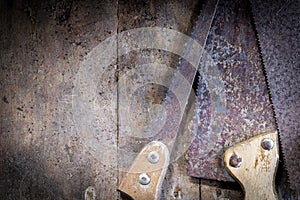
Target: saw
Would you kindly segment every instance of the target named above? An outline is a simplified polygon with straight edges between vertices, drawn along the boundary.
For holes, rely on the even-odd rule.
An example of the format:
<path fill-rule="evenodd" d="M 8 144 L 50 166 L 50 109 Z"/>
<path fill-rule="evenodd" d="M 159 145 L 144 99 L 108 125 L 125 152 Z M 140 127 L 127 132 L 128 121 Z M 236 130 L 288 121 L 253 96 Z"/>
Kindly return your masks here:
<path fill-rule="evenodd" d="M 276 132 L 276 126 L 271 105 L 268 94 L 265 77 L 254 30 L 251 21 L 251 17 L 247 1 L 223 1 L 218 8 L 208 39 L 206 47 L 206 53 L 201 62 L 201 68 L 197 94 L 196 116 L 194 132 L 196 136 L 192 142 L 189 153 L 189 174 L 192 176 L 223 181 L 234 181 L 225 168 L 223 162 L 223 154 L 228 147 L 251 138 L 264 132 Z"/>
<path fill-rule="evenodd" d="M 264 55 L 269 55 L 268 50 L 262 51 L 263 55 L 264 66 L 261 59 L 259 45 L 256 39 L 255 27 L 252 22 L 249 2 L 241 0 L 219 2 L 215 0 L 205 2 L 197 21 L 192 36 L 201 46 L 200 50 L 195 53 L 199 58 L 200 67 L 197 94 L 194 131 L 195 136 L 191 144 L 188 155 L 189 161 L 188 172 L 190 176 L 227 181 L 238 180 L 245 189 L 245 199 L 276 199 L 274 181 L 279 155 L 277 127 L 265 77 L 265 69 L 268 76 L 269 86 L 272 87 L 270 77 L 268 71 L 274 71 L 273 66 L 269 67 Z M 163 128 L 146 141 L 144 147 L 140 152 L 119 185 L 119 190 L 136 199 L 158 199 L 160 194 L 160 187 L 169 163 L 170 157 L 183 117 L 178 100 L 168 91 L 166 100 L 163 105 L 163 109 L 167 114 L 167 121 Z M 183 75 L 190 84 L 190 88 L 186 91 L 182 91 L 184 102 L 184 107 L 188 105 L 189 99 L 197 69 L 190 66 L 186 59 L 182 59 L 181 63 L 170 87 L 171 90 L 182 90 L 181 83 L 178 74 Z M 295 128 L 293 133 L 289 132 L 283 134 L 280 125 L 280 118 L 276 110 L 276 101 L 270 88 L 279 127 L 281 141 L 294 139 L 292 150 L 296 152 L 291 158 L 296 159 L 299 154 L 299 147 L 297 142 L 299 138 L 298 129 L 299 123 L 290 124 L 286 126 Z M 299 110 L 299 92 L 292 90 L 296 94 L 292 100 L 294 107 L 293 114 Z M 293 163 L 300 162 L 295 160 L 286 163 L 293 162 L 292 167 L 286 169 L 299 172 Z M 191 54 L 191 49 L 188 44 L 185 55 Z M 293 179 L 296 189 L 299 175 Z M 273 82 L 278 89 L 278 86 L 276 77 Z M 298 75 L 290 74 L 293 81 L 297 82 L 293 75 Z M 282 142 L 284 153 L 285 149 L 284 141 Z M 253 8 L 260 5 L 253 3 Z M 261 14 L 257 13 L 258 18 L 262 18 Z M 261 44 L 261 49 L 266 48 Z M 255 18 L 257 25 L 259 20 Z M 161 123 L 158 118 L 157 124 Z M 257 27 L 259 34 L 259 25 Z"/>
<path fill-rule="evenodd" d="M 267 77 L 270 92 L 277 122 L 283 154 L 285 166 L 289 176 L 290 188 L 296 190 L 300 191 L 300 125 L 299 121 L 300 111 L 300 63 L 299 59 L 300 51 L 300 1 L 288 1 L 278 0 L 274 1 L 268 0 L 264 1 L 260 0 L 251 0 L 254 17 L 263 60 Z"/>
<path fill-rule="evenodd" d="M 195 126 L 194 130 L 196 135 L 190 147 L 188 169 L 189 175 L 202 178 L 223 181 L 233 181 L 237 179 L 242 185 L 245 191 L 245 199 L 276 199 L 274 184 L 274 179 L 278 161 L 278 141 L 272 107 L 270 102 L 264 73 L 259 51 L 248 2 L 242 1 L 224 1 L 220 2 L 208 39 L 206 47 L 206 56 L 202 57 L 199 83 L 198 84 Z"/>
<path fill-rule="evenodd" d="M 197 136 L 192 142 L 189 153 L 189 162 L 188 171 L 191 176 L 224 181 L 233 181 L 233 176 L 242 184 L 246 194 L 246 199 L 274 199 L 276 195 L 274 191 L 274 178 L 278 159 L 277 139 L 276 132 L 278 124 L 285 165 L 288 171 L 291 189 L 299 190 L 299 179 L 300 175 L 299 164 L 300 153 L 299 148 L 299 123 L 296 116 L 300 116 L 300 73 L 298 54 L 299 56 L 299 12 L 299 3 L 294 2 L 287 5 L 282 1 L 275 3 L 271 1 L 257 1 L 253 0 L 251 5 L 255 24 L 251 20 L 252 14 L 249 2 L 243 1 L 220 2 L 214 22 L 207 42 L 206 51 L 209 55 L 202 57 L 200 78 L 198 86 L 195 127 L 194 131 Z M 256 37 L 256 27 L 257 28 L 259 42 Z M 273 101 L 271 102 L 268 92 L 269 90 Z M 262 188 L 267 189 L 260 195 Z M 273 115 L 275 109 L 276 121 Z M 265 78 L 267 74 L 267 85 Z"/>
<path fill-rule="evenodd" d="M 158 199 L 160 196 L 161 186 L 167 169 L 169 164 L 170 156 L 170 152 L 172 152 L 184 114 L 181 110 L 188 110 L 187 105 L 190 105 L 189 101 L 193 83 L 196 75 L 201 57 L 202 57 L 204 48 L 214 15 L 218 4 L 218 0 L 209 0 L 204 3 L 197 20 L 191 37 L 186 46 L 186 48 L 179 66 L 173 78 L 165 99 L 161 113 L 166 113 L 167 117 L 166 123 L 164 122 L 158 117 L 156 122 L 153 127 L 152 132 L 155 134 L 146 141 L 147 143 L 137 156 L 123 179 L 122 179 L 118 189 L 129 196 L 134 199 Z M 191 66 L 190 58 L 197 58 Z M 188 83 L 187 87 L 183 83 L 182 76 Z M 178 96 L 174 95 L 173 91 L 177 91 Z M 163 123 L 162 129 L 157 130 L 157 127 L 161 127 Z"/>

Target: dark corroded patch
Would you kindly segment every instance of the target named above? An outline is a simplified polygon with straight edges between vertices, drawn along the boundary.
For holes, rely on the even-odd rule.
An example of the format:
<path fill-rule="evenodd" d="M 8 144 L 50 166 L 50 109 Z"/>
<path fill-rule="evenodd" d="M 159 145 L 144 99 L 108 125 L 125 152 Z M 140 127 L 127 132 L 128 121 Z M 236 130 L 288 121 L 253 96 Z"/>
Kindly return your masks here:
<path fill-rule="evenodd" d="M 299 58 L 300 52 L 300 37 L 299 33 L 300 27 L 300 20 L 299 16 L 300 5 L 300 1 L 293 1 L 269 0 L 265 1 L 259 0 L 252 0 L 253 12 L 261 48 L 263 60 L 268 81 L 280 136 L 281 144 L 284 156 L 285 165 L 288 172 L 291 189 L 300 189 L 300 144 L 300 125 L 299 121 L 300 111 L 300 62 Z"/>
<path fill-rule="evenodd" d="M 194 123 L 194 130 L 196 135 L 190 147 L 188 172 L 192 176 L 228 181 L 234 181 L 227 173 L 223 165 L 223 153 L 228 147 L 262 132 L 276 129 L 263 71 L 259 55 L 255 34 L 251 23 L 249 9 L 246 1 L 241 0 L 239 1 L 221 1 L 207 42 L 206 53 L 202 58 L 199 83 L 197 94 L 196 117 Z"/>

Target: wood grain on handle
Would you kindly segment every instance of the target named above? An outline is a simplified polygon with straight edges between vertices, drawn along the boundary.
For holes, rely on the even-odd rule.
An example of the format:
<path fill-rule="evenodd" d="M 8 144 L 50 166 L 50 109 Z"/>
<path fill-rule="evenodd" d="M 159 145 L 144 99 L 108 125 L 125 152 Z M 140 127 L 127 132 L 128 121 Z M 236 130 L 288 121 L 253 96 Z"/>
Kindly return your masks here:
<path fill-rule="evenodd" d="M 119 190 L 128 195 L 132 198 L 136 200 L 154 200 L 159 199 L 161 190 L 161 186 L 169 163 L 169 157 L 170 159 L 169 151 L 166 145 L 161 142 L 157 141 L 153 141 L 144 147 L 135 160 L 131 167 L 127 173 L 119 186 L 118 190 Z M 140 181 L 140 176 L 145 174 L 144 181 L 147 182 L 148 177 L 150 182 L 147 184 L 142 184 Z M 152 155 L 153 151 L 154 153 L 153 162 L 149 161 L 149 155 Z M 157 161 L 157 155 L 159 159 Z"/>
<path fill-rule="evenodd" d="M 275 130 L 274 132 L 266 133 L 256 136 L 244 142 L 238 144 L 230 148 L 225 152 L 224 157 L 225 166 L 231 175 L 240 182 L 244 190 L 245 194 L 245 200 L 276 200 L 277 196 L 275 190 L 275 176 L 279 157 L 278 150 L 278 138 L 277 133 Z"/>

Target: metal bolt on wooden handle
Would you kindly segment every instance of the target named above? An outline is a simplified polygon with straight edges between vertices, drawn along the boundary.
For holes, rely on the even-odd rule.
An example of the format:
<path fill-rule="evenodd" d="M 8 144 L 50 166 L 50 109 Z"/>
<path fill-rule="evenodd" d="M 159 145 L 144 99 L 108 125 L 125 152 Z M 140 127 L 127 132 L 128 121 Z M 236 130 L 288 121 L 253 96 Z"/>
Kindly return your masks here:
<path fill-rule="evenodd" d="M 157 141 L 153 141 L 146 145 L 138 155 L 135 160 L 128 172 L 127 172 L 118 189 L 132 198 L 138 200 L 152 200 L 159 199 L 160 195 L 161 187 L 169 162 L 169 151 L 166 145 L 161 142 Z"/>
<path fill-rule="evenodd" d="M 245 194 L 245 200 L 252 200 L 256 199 L 263 200 L 276 200 L 277 196 L 275 192 L 275 176 L 279 157 L 278 150 L 278 138 L 276 130 L 275 132 L 261 134 L 248 140 L 238 144 L 230 148 L 225 152 L 224 157 L 225 166 L 227 170 L 242 186 L 244 190 Z M 240 162 L 238 168 L 237 165 L 233 166 L 233 156 L 238 157 Z"/>

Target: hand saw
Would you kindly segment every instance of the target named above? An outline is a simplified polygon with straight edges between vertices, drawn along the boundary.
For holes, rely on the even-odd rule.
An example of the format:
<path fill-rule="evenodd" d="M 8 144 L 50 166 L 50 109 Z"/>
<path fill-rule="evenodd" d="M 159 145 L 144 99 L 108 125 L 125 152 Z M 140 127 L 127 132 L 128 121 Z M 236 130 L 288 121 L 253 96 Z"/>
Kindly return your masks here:
<path fill-rule="evenodd" d="M 158 199 L 160 196 L 160 187 L 164 178 L 166 170 L 169 164 L 170 154 L 172 151 L 184 114 L 181 110 L 186 110 L 196 73 L 203 51 L 215 12 L 218 4 L 218 0 L 210 0 L 205 2 L 196 23 L 190 40 L 188 43 L 182 59 L 169 88 L 165 102 L 163 104 L 163 108 L 161 113 L 167 113 L 167 120 L 161 130 L 156 130 L 156 127 L 160 127 L 162 123 L 159 116 L 153 128 L 154 136 L 149 138 L 149 142 L 140 152 L 123 179 L 122 179 L 118 189 L 129 196 L 134 199 Z M 197 58 L 194 64 L 194 68 L 189 62 L 189 57 Z M 182 83 L 182 76 L 189 83 L 188 87 L 184 87 Z M 180 102 L 172 92 L 173 91 L 178 91 Z M 196 51 L 195 50 L 194 41 L 197 41 L 198 47 Z"/>
<path fill-rule="evenodd" d="M 191 176 L 228 181 L 234 181 L 225 169 L 226 169 L 242 184 L 246 194 L 245 199 L 275 199 L 274 180 L 278 158 L 278 146 L 275 121 L 273 117 L 273 111 L 267 90 L 264 71 L 254 29 L 251 20 L 250 6 L 248 1 L 235 1 L 225 2 L 221 1 L 207 42 L 206 51 L 209 55 L 202 58 L 201 76 L 198 85 L 195 130 L 197 137 L 195 137 L 190 148 L 188 172 Z M 268 10 L 271 5 L 255 2 L 254 13 L 261 18 L 265 19 L 264 10 Z M 294 132 L 287 136 L 280 132 L 280 136 L 287 143 L 296 143 L 300 135 Z M 266 71 L 273 74 L 270 86 L 273 84 L 274 89 L 280 87 L 273 68 L 271 65 L 266 65 Z M 299 92 L 294 92 L 293 103 L 291 107 L 299 108 Z M 297 158 L 299 146 L 294 145 L 292 160 L 287 163 L 296 162 L 292 161 Z M 298 82 L 295 67 L 288 68 L 295 73 L 292 80 Z M 300 123 L 294 122 L 284 127 L 297 127 Z M 294 179 L 299 179 L 298 170 L 294 167 L 296 171 Z M 266 36 L 265 42 L 269 41 L 269 36 Z M 268 29 L 271 36 L 273 29 Z M 259 20 L 255 16 L 256 24 Z M 293 118 L 295 114 L 288 114 Z M 260 33 L 264 36 L 265 30 Z M 266 55 L 272 55 L 271 51 Z M 299 88 L 299 84 L 293 86 Z M 225 152 L 229 146 L 233 146 Z M 216 67 L 212 71 L 212 66 Z M 286 75 L 282 75 L 288 80 Z M 295 141 L 290 141 L 291 137 Z M 285 59 L 290 61 L 294 59 Z M 282 106 L 281 102 L 277 103 Z"/>
<path fill-rule="evenodd" d="M 284 163 L 288 173 L 290 188 L 294 190 L 300 191 L 300 125 L 299 121 L 300 111 L 300 62 L 299 58 L 300 52 L 300 1 L 264 0 L 251 0 L 252 8 L 263 60 L 268 81 L 268 83 L 274 109 L 280 137 L 281 147 L 283 153 Z"/>

